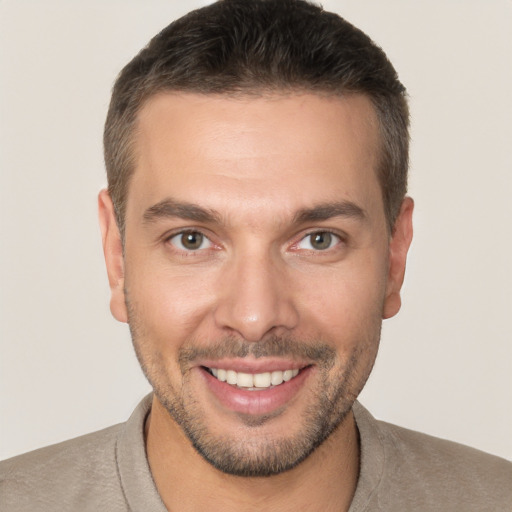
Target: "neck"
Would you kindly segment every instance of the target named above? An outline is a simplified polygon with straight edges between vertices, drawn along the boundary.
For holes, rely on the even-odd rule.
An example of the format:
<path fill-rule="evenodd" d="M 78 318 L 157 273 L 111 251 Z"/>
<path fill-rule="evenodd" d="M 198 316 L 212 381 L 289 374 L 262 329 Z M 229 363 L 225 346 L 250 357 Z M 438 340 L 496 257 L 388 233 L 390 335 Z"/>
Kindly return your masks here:
<path fill-rule="evenodd" d="M 228 475 L 216 469 L 197 453 L 178 425 L 173 420 L 155 397 L 151 414 L 146 424 L 146 447 L 151 471 L 158 491 L 167 509 L 174 512 L 184 512 L 202 510 L 244 512 L 264 510 L 284 512 L 301 510 L 331 512 L 348 511 L 356 487 L 359 469 L 359 448 L 357 428 L 351 411 L 344 421 L 319 448 L 295 468 L 275 476 L 250 478 Z"/>

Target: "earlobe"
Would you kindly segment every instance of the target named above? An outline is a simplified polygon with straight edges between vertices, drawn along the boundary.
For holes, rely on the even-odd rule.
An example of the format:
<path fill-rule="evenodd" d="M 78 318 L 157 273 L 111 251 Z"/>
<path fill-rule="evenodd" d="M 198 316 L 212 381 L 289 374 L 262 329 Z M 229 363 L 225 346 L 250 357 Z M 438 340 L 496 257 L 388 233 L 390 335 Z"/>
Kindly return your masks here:
<path fill-rule="evenodd" d="M 413 236 L 412 216 L 414 205 L 412 198 L 406 197 L 402 203 L 400 211 L 395 224 L 389 247 L 389 263 L 387 287 L 382 316 L 384 319 L 389 318 L 397 314 L 401 306 L 401 301 L 400 292 L 404 279 L 407 255 Z"/>
<path fill-rule="evenodd" d="M 113 203 L 107 190 L 105 189 L 99 193 L 98 200 L 98 208 L 99 220 L 102 237 L 103 248 L 111 294 L 110 308 L 113 316 L 120 322 L 127 322 L 127 315 L 124 292 L 124 269 L 123 246 L 118 226 L 116 221 Z"/>

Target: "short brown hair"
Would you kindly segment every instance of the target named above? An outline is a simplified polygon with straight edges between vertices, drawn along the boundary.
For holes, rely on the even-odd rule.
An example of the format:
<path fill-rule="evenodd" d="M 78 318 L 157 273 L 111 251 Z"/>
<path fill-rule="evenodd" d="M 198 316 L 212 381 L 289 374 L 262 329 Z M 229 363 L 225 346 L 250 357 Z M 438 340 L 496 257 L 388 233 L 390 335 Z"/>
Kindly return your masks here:
<path fill-rule="evenodd" d="M 184 91 L 205 94 L 269 94 L 277 92 L 314 92 L 341 95 L 351 93 L 363 93 L 371 99 L 378 117 L 382 144 L 378 173 L 388 225 L 391 231 L 407 189 L 409 127 L 409 117 L 405 89 L 384 52 L 364 33 L 340 17 L 304 0 L 221 0 L 208 6 L 191 12 L 167 26 L 122 70 L 115 83 L 104 130 L 104 149 L 109 191 L 113 201 L 120 230 L 124 235 L 124 220 L 128 187 L 134 168 L 133 138 L 137 115 L 148 98 L 161 91 Z"/>

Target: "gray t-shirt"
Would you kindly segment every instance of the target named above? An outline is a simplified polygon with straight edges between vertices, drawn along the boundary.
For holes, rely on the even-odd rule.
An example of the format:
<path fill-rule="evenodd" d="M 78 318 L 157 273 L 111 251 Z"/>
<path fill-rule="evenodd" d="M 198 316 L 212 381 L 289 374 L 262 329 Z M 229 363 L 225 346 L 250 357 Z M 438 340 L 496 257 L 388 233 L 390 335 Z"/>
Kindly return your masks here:
<path fill-rule="evenodd" d="M 415 432 L 375 420 L 360 404 L 355 403 L 354 412 L 361 439 L 361 469 L 356 491 L 349 512 L 378 511 L 451 512 L 512 511 L 512 463 L 471 448 Z M 126 512 L 166 512 L 153 481 L 145 453 L 144 424 L 151 405 L 150 394 L 137 407 L 128 421 L 101 431 L 9 459 L 0 463 L 0 511 L 5 512 L 93 511 Z"/>

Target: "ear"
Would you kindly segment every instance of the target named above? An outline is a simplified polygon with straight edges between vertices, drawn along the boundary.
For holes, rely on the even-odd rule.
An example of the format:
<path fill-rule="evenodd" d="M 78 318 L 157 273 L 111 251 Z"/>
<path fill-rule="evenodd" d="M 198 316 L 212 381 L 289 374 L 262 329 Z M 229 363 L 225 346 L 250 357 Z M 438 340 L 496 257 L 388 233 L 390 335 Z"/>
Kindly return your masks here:
<path fill-rule="evenodd" d="M 383 310 L 383 319 L 389 318 L 397 314 L 400 309 L 401 305 L 400 291 L 403 283 L 405 271 L 407 254 L 412 240 L 413 233 L 412 220 L 412 216 L 414 205 L 412 198 L 406 197 L 403 201 L 401 207 L 400 212 L 396 220 L 389 246 L 389 264 L 386 294 Z"/>
<path fill-rule="evenodd" d="M 127 322 L 127 314 L 124 291 L 124 267 L 123 248 L 120 234 L 115 217 L 114 208 L 111 198 L 107 190 L 105 189 L 99 193 L 98 200 L 99 220 L 102 237 L 103 248 L 111 294 L 110 308 L 113 316 L 120 322 Z"/>

